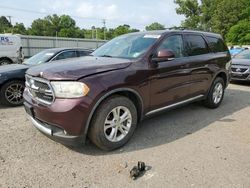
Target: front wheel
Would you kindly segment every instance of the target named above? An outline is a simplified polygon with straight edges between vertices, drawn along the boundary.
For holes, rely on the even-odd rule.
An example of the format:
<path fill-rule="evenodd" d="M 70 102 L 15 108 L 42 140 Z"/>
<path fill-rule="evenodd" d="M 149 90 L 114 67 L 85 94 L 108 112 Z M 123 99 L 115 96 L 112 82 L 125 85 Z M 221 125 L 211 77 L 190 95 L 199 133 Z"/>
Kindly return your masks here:
<path fill-rule="evenodd" d="M 225 86 L 224 80 L 221 77 L 217 77 L 214 81 L 211 87 L 207 97 L 205 101 L 204 102 L 205 106 L 209 108 L 215 108 L 219 107 L 222 101 L 224 96 Z"/>
<path fill-rule="evenodd" d="M 113 96 L 102 103 L 98 108 L 93 117 L 90 129 L 89 136 L 90 140 L 96 145 L 100 148 L 108 151 L 113 150 L 122 146 L 131 138 L 133 134 L 137 124 L 137 111 L 135 106 L 132 101 L 125 97 L 121 96 Z"/>
<path fill-rule="evenodd" d="M 13 80 L 3 85 L 0 91 L 0 95 L 1 103 L 8 106 L 19 106 L 23 104 L 23 93 L 25 86 L 23 81 L 15 80 Z"/>

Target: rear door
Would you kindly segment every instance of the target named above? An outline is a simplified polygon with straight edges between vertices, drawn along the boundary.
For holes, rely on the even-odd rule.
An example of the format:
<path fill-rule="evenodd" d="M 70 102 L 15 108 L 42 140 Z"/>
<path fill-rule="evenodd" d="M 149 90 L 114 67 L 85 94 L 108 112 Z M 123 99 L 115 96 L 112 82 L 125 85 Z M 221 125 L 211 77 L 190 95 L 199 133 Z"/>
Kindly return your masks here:
<path fill-rule="evenodd" d="M 190 33 L 191 34 L 187 33 L 188 34 L 184 34 L 185 47 L 187 50 L 188 57 L 189 61 L 190 79 L 190 88 L 189 93 L 190 97 L 197 96 L 201 94 L 205 94 L 209 88 L 210 82 L 212 78 L 212 72 L 210 68 L 212 64 L 217 63 L 215 58 L 213 60 L 213 55 L 209 48 L 207 43 L 203 35 L 202 34 Z"/>

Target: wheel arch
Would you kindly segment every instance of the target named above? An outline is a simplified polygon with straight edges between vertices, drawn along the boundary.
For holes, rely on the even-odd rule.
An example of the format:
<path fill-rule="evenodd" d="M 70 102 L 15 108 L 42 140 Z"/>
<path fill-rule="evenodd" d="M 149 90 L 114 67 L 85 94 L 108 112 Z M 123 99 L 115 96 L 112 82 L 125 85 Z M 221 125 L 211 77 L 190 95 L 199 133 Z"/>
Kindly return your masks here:
<path fill-rule="evenodd" d="M 0 57 L 0 61 L 3 60 L 7 60 L 11 62 L 12 64 L 13 62 L 13 60 L 11 58 L 7 57 Z"/>
<path fill-rule="evenodd" d="M 99 98 L 92 109 L 88 118 L 87 121 L 84 132 L 85 137 L 88 133 L 91 122 L 92 119 L 95 112 L 102 102 L 106 100 L 108 98 L 114 95 L 119 95 L 127 97 L 135 104 L 137 111 L 138 117 L 138 121 L 140 121 L 142 119 L 143 115 L 143 101 L 141 96 L 138 92 L 133 89 L 129 88 L 118 88 L 120 89 L 115 89 L 111 91 L 106 93 L 106 94 Z"/>
<path fill-rule="evenodd" d="M 20 81 L 25 82 L 25 79 L 19 78 L 13 78 L 9 79 L 4 81 L 5 82 L 0 83 L 0 91 L 2 89 L 3 85 L 7 84 L 8 82 L 15 81 Z"/>
<path fill-rule="evenodd" d="M 217 77 L 221 77 L 224 81 L 225 86 L 229 85 L 228 84 L 228 78 L 227 73 L 226 73 L 222 71 L 218 73 L 217 73 L 214 78 L 214 81 Z"/>

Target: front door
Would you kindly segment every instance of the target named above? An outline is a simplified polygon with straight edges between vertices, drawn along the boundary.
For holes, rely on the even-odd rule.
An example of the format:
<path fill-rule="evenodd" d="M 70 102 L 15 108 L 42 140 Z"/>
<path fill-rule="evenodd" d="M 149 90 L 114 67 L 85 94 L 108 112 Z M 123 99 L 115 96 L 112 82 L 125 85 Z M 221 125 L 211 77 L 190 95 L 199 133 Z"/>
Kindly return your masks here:
<path fill-rule="evenodd" d="M 173 51 L 176 57 L 172 60 L 163 62 L 155 63 L 151 71 L 152 72 L 151 76 L 150 87 L 150 103 L 151 111 L 186 99 L 189 89 L 190 75 L 189 64 L 188 60 L 185 56 L 184 48 L 183 39 L 182 35 L 178 34 L 174 34 L 176 35 L 167 36 L 162 42 L 157 49 L 155 53 L 162 49 L 167 49 Z"/>

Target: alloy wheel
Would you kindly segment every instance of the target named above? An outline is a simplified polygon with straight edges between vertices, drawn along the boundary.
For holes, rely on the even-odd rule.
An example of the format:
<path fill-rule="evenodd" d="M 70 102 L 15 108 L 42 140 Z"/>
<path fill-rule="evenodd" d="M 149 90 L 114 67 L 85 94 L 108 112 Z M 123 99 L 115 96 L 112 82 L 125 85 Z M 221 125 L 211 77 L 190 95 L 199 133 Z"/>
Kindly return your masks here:
<path fill-rule="evenodd" d="M 9 85 L 5 91 L 5 97 L 8 102 L 12 104 L 17 105 L 23 102 L 23 97 L 22 95 L 24 90 L 24 86 L 22 84 L 18 83 L 14 83 L 10 85 Z"/>
<path fill-rule="evenodd" d="M 111 111 L 107 116 L 105 120 L 104 126 L 104 130 L 105 136 L 109 141 L 114 142 L 118 142 L 122 140 L 129 132 L 132 124 L 132 116 L 130 111 L 127 107 L 123 106 L 118 106 L 111 110 Z"/>

